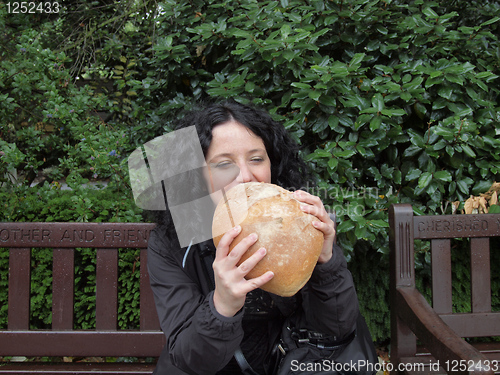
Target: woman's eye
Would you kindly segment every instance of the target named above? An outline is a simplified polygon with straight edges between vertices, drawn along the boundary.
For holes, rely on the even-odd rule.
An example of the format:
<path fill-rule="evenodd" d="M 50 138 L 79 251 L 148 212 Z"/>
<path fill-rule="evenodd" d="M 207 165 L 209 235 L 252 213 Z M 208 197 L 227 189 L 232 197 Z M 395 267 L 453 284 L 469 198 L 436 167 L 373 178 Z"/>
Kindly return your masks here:
<path fill-rule="evenodd" d="M 228 162 L 220 162 L 215 165 L 216 168 L 221 169 L 226 169 L 231 167 L 232 165 L 232 163 Z"/>
<path fill-rule="evenodd" d="M 258 157 L 256 158 L 252 158 L 251 161 L 254 162 L 262 162 L 263 160 L 263 158 Z"/>

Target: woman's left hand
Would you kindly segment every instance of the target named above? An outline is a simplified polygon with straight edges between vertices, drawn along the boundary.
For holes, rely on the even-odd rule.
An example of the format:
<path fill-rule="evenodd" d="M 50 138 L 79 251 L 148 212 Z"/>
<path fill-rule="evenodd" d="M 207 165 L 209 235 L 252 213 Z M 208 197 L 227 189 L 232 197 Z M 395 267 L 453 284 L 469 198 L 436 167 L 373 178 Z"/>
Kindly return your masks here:
<path fill-rule="evenodd" d="M 335 237 L 335 224 L 331 219 L 324 206 L 320 198 L 301 190 L 296 190 L 293 195 L 301 204 L 301 208 L 303 212 L 310 214 L 316 217 L 318 220 L 312 222 L 312 225 L 323 233 L 324 237 L 324 242 L 322 250 L 318 259 L 318 263 L 322 264 L 327 262 L 331 259 L 333 250 L 333 245 Z"/>

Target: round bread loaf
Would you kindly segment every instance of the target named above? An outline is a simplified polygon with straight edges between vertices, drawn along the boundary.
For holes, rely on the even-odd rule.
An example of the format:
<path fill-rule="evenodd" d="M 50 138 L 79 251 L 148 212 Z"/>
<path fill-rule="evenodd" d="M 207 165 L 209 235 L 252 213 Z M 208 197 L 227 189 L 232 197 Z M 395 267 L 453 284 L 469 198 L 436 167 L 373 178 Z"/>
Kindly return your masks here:
<path fill-rule="evenodd" d="M 245 237 L 254 232 L 258 234 L 258 240 L 242 257 L 238 265 L 247 259 L 259 249 L 264 246 L 267 251 L 266 256 L 247 274 L 246 279 L 255 278 L 270 270 L 274 272 L 274 278 L 260 288 L 264 290 L 282 296 L 291 296 L 297 293 L 309 279 L 320 255 L 323 244 L 323 234 L 311 225 L 312 221 L 317 220 L 314 216 L 304 213 L 300 208 L 300 203 L 292 197 L 292 193 L 276 185 L 266 183 L 250 182 L 235 186 L 225 193 L 215 210 L 212 229 L 214 243 L 217 247 L 222 235 L 238 224 L 243 228 L 241 232 L 230 245 L 230 250 Z"/>

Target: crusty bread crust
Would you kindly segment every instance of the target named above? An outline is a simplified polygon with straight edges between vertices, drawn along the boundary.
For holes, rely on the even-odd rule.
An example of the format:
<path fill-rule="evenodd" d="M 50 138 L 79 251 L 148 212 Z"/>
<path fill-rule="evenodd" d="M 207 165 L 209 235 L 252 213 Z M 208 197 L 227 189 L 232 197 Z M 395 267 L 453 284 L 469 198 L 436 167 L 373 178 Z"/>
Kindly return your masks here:
<path fill-rule="evenodd" d="M 243 255 L 238 265 L 247 259 L 259 249 L 264 246 L 267 251 L 266 255 L 247 276 L 248 279 L 260 276 L 270 269 L 275 275 L 273 279 L 260 288 L 264 290 L 282 296 L 291 296 L 297 293 L 309 279 L 320 255 L 323 244 L 323 234 L 311 225 L 312 221 L 317 220 L 314 216 L 302 212 L 298 201 L 292 197 L 292 193 L 274 184 L 251 182 L 238 185 L 229 190 L 216 208 L 212 227 L 214 243 L 217 247 L 222 235 L 236 225 L 241 225 L 242 231 L 231 244 L 230 250 L 245 237 L 254 232 L 259 235 L 257 242 Z"/>

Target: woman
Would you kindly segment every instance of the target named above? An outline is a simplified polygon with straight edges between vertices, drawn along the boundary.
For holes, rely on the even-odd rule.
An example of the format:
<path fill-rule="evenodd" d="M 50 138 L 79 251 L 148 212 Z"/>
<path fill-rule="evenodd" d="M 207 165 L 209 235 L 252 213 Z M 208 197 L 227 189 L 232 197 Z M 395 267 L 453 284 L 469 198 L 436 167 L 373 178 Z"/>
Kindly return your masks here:
<path fill-rule="evenodd" d="M 186 117 L 178 124 L 177 129 L 195 125 L 208 168 L 204 185 L 212 195 L 215 205 L 221 197 L 220 188 L 228 189 L 238 184 L 252 181 L 273 183 L 294 191 L 295 198 L 301 202 L 303 211 L 314 215 L 318 219 L 312 224 L 324 234 L 324 245 L 311 279 L 294 297 L 283 298 L 258 289 L 274 276 L 270 271 L 257 278 L 246 280 L 245 276 L 265 255 L 266 249 L 261 249 L 238 267 L 238 260 L 257 239 L 255 234 L 245 237 L 229 254 L 229 246 L 239 232 L 239 226 L 224 234 L 216 250 L 211 239 L 185 248 L 179 247 L 169 211 L 160 215 L 157 228 L 151 234 L 148 251 L 148 266 L 158 314 L 167 342 L 157 365 L 155 374 L 241 374 L 241 367 L 247 364 L 258 374 L 271 374 L 274 370 L 273 350 L 285 319 L 292 316 L 296 326 L 328 334 L 333 341 L 339 341 L 352 333 L 359 312 L 356 292 L 341 249 L 334 244 L 335 232 L 334 225 L 319 198 L 298 189 L 307 182 L 306 164 L 298 157 L 297 147 L 281 124 L 276 122 L 265 112 L 233 102 L 211 105 Z M 227 177 L 227 170 L 233 170 L 233 179 Z"/>

